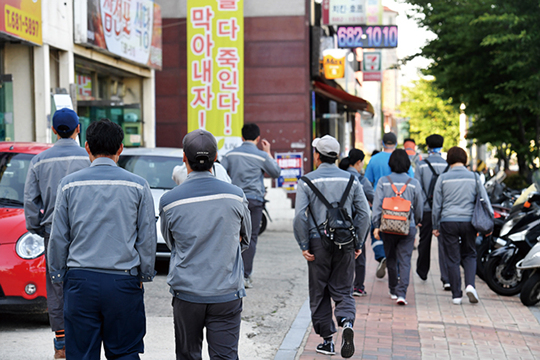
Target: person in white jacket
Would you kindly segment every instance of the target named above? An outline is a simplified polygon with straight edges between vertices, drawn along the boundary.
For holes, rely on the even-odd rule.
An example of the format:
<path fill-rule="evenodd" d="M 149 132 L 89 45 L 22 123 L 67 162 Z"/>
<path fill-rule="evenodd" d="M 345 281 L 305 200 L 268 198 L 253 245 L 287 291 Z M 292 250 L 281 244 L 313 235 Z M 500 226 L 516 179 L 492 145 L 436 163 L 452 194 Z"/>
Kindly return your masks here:
<path fill-rule="evenodd" d="M 187 169 L 185 164 L 174 166 L 172 177 L 173 181 L 178 185 L 179 185 L 185 181 L 187 177 Z M 218 179 L 226 182 L 231 184 L 231 180 L 224 167 L 219 163 L 215 162 L 212 169 L 211 168 L 211 173 Z"/>

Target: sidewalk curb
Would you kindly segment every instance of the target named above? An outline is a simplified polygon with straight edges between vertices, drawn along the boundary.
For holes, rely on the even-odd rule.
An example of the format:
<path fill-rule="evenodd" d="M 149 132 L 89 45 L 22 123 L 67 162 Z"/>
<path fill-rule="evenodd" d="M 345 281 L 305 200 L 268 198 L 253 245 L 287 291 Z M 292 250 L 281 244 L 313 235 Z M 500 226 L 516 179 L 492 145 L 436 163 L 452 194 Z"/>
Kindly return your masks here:
<path fill-rule="evenodd" d="M 309 305 L 309 297 L 301 307 L 295 319 L 276 354 L 274 360 L 292 360 L 296 359 L 299 350 L 304 340 L 306 333 L 308 333 L 311 323 L 311 317 Z"/>

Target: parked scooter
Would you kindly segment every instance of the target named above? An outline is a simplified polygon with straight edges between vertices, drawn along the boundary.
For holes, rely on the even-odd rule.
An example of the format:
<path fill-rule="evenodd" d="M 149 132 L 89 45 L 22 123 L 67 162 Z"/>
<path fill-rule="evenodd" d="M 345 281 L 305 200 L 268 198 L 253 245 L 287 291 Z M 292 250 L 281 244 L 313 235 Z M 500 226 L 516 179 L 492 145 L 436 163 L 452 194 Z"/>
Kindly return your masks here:
<path fill-rule="evenodd" d="M 484 275 L 485 265 L 491 252 L 497 248 L 497 243 L 496 241 L 500 235 L 500 231 L 503 225 L 510 213 L 510 209 L 497 205 L 492 205 L 494 212 L 494 229 L 492 234 L 488 236 L 488 235 L 479 234 L 476 240 L 477 264 L 476 274 L 482 279 L 484 280 Z M 506 243 L 498 245 L 499 248 Z"/>
<path fill-rule="evenodd" d="M 529 271 L 530 273 L 528 279 L 524 283 L 521 291 L 520 298 L 523 304 L 527 306 L 532 306 L 536 304 L 540 301 L 540 243 L 537 243 L 529 252 L 524 259 L 517 263 L 516 267 L 521 271 Z"/>
<path fill-rule="evenodd" d="M 497 248 L 491 252 L 484 268 L 484 279 L 490 288 L 499 295 L 510 296 L 518 294 L 528 276 L 528 272 L 520 269 L 516 268 L 516 264 L 525 257 L 530 250 L 537 242 L 537 240 L 540 236 L 540 193 L 529 191 L 525 202 L 516 201 L 510 215 L 505 222 L 500 231 L 500 236 L 496 238 L 494 244 Z M 538 187 L 538 182 L 531 186 L 535 189 Z"/>

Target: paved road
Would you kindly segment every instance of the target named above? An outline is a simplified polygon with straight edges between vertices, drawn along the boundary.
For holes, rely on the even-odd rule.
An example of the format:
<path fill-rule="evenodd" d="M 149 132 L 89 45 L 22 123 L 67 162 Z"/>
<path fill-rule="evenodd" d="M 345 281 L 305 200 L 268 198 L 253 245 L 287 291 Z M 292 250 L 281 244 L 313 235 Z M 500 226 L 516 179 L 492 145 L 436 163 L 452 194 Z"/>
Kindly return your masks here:
<path fill-rule="evenodd" d="M 240 359 L 273 359 L 291 325 L 307 297 L 307 265 L 291 233 L 267 232 L 260 237 L 253 275 L 254 288 L 247 290 L 242 317 L 240 352 Z M 47 324 L 35 317 L 0 314 L 0 360 L 31 360 L 52 359 L 52 335 Z M 146 353 L 140 357 L 144 360 L 163 360 L 174 359 L 174 334 L 173 329 L 171 299 L 166 282 L 166 269 L 158 265 L 159 272 L 154 282 L 146 285 L 145 299 L 147 318 L 147 335 L 145 339 Z"/>

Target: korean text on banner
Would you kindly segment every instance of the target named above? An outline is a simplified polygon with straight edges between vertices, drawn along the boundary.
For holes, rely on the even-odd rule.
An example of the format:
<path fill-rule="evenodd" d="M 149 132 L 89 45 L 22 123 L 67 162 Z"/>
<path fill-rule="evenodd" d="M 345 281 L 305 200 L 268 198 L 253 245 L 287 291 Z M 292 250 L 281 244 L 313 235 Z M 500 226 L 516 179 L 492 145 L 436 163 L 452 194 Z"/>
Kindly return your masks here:
<path fill-rule="evenodd" d="M 302 177 L 303 173 L 303 152 L 297 153 L 276 153 L 276 160 L 278 164 L 282 170 L 278 179 L 277 180 L 277 187 L 280 187 L 284 189 L 288 192 L 295 192 L 297 186 L 298 180 Z"/>
<path fill-rule="evenodd" d="M 244 107 L 243 85 L 244 75 L 244 37 L 243 0 L 188 0 L 187 48 L 188 52 L 188 132 L 201 128 L 211 132 L 217 138 L 219 153 L 222 155 L 241 143 L 241 129 L 243 125 Z"/>

